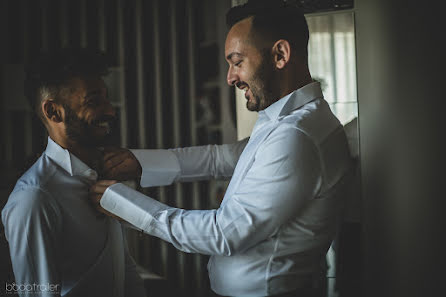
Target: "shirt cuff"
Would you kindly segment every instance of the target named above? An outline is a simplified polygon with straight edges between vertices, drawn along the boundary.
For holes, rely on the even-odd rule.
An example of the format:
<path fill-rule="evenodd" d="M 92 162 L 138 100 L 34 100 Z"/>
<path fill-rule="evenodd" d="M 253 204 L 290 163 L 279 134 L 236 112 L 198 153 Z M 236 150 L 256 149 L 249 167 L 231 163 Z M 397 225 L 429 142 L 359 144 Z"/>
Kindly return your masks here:
<path fill-rule="evenodd" d="M 172 184 L 180 174 L 181 172 L 180 164 L 175 154 L 167 150 L 149 150 L 135 149 L 130 151 L 132 152 L 139 162 L 142 168 L 141 182 L 140 183 L 142 187 L 163 186 Z"/>
<path fill-rule="evenodd" d="M 157 201 L 121 183 L 117 183 L 107 188 L 100 201 L 100 205 L 106 210 L 121 218 L 142 230 L 149 232 L 149 227 L 156 213 L 169 208 L 168 206 Z"/>

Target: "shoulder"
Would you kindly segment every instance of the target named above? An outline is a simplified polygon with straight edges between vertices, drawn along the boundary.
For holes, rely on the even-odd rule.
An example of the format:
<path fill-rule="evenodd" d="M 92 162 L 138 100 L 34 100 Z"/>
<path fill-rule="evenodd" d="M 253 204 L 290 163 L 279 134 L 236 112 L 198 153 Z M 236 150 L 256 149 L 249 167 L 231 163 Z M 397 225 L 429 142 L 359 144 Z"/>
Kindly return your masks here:
<path fill-rule="evenodd" d="M 60 208 L 55 200 L 48 191 L 42 188 L 34 185 L 30 185 L 26 186 L 22 185 L 23 186 L 17 186 L 10 195 L 6 204 L 2 211 L 2 220 L 6 229 L 8 225 L 12 227 L 29 222 L 45 222 L 49 224 L 59 224 L 61 216 Z"/>
<path fill-rule="evenodd" d="M 300 160 L 303 158 L 307 158 L 318 154 L 317 146 L 313 138 L 295 124 L 283 122 L 279 124 L 266 138 L 259 148 L 256 155 L 259 157 L 276 160 L 275 159 Z"/>
<path fill-rule="evenodd" d="M 281 120 L 281 124 L 278 126 L 288 126 L 296 128 L 313 140 L 317 144 L 321 143 L 326 137 L 342 127 L 340 122 L 332 112 L 327 102 L 322 98 L 313 101 L 292 112 Z"/>
<path fill-rule="evenodd" d="M 57 173 L 57 169 L 58 167 L 46 154 L 42 154 L 36 162 L 19 178 L 15 186 L 14 191 L 26 188 L 45 188 L 46 185 L 53 180 L 53 176 Z"/>

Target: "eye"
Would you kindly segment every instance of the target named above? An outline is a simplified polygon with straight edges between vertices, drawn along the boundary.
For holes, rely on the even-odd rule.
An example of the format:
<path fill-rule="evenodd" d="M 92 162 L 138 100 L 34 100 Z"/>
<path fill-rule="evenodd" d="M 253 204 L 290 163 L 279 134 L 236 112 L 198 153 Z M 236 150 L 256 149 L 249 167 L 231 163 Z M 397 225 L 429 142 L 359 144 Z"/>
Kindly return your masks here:
<path fill-rule="evenodd" d="M 91 106 L 95 104 L 95 100 L 90 99 L 86 101 L 85 102 L 86 107 L 87 106 Z"/>
<path fill-rule="evenodd" d="M 96 106 L 99 101 L 100 103 L 99 98 L 95 97 L 90 97 L 83 103 L 87 106 Z"/>
<path fill-rule="evenodd" d="M 235 64 L 234 62 L 234 66 L 239 67 L 240 67 L 240 66 L 242 62 L 242 60 L 239 60 L 241 61 L 237 61 Z"/>

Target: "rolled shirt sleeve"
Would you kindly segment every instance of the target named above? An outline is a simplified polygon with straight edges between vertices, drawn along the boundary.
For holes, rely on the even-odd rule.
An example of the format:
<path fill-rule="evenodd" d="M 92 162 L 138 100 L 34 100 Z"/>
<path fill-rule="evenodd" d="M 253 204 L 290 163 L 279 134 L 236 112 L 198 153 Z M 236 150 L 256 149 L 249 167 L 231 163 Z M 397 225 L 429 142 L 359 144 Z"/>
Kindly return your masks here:
<path fill-rule="evenodd" d="M 14 201 L 17 203 L 10 203 L 8 207 L 3 210 L 2 215 L 2 220 L 5 227 L 5 234 L 9 244 L 11 258 L 15 279 L 16 285 L 22 285 L 24 290 L 18 290 L 19 296 L 60 296 L 61 291 L 61 278 L 57 260 L 60 249 L 59 242 L 62 222 L 59 207 L 50 195 L 50 194 L 38 188 L 18 189 L 11 194 L 10 201 Z"/>
<path fill-rule="evenodd" d="M 142 187 L 160 186 L 169 185 L 175 182 L 183 182 L 203 180 L 212 178 L 223 179 L 231 177 L 241 153 L 248 142 L 247 138 L 233 144 L 215 145 L 200 146 L 185 148 L 181 148 L 166 150 L 131 150 L 141 165 L 142 169 L 141 184 Z"/>
<path fill-rule="evenodd" d="M 148 233 L 171 243 L 178 249 L 186 252 L 227 256 L 246 250 L 275 233 L 280 226 L 295 216 L 307 201 L 317 195 L 321 185 L 321 167 L 316 147 L 309 137 L 296 128 L 284 125 L 276 130 L 259 148 L 255 155 L 253 163 L 231 196 L 225 198 L 220 208 L 216 210 L 187 210 L 170 207 L 121 184 L 116 184 L 108 188 L 104 194 L 100 203 L 105 209 L 126 220 Z"/>

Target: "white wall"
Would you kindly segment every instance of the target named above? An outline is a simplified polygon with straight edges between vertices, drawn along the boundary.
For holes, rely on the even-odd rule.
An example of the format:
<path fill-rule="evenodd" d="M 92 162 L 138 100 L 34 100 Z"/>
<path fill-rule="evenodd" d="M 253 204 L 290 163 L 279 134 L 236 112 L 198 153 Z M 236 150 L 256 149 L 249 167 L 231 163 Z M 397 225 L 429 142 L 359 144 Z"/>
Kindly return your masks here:
<path fill-rule="evenodd" d="M 253 128 L 259 114 L 256 112 L 249 111 L 246 106 L 246 100 L 244 96 L 244 91 L 235 88 L 236 90 L 236 101 L 237 123 L 237 136 L 238 140 L 245 138 L 250 136 Z"/>

